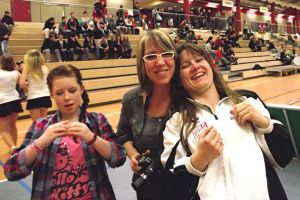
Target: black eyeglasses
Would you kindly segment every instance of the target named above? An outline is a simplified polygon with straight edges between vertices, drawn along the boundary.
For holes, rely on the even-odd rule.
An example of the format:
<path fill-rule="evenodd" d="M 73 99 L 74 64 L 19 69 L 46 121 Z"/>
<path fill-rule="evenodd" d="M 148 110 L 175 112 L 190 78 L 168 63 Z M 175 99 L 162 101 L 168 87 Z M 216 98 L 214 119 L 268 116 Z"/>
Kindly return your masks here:
<path fill-rule="evenodd" d="M 146 62 L 152 62 L 157 61 L 159 57 L 161 57 L 165 60 L 172 59 L 174 58 L 174 52 L 164 52 L 160 54 L 149 54 L 144 56 L 143 59 Z"/>

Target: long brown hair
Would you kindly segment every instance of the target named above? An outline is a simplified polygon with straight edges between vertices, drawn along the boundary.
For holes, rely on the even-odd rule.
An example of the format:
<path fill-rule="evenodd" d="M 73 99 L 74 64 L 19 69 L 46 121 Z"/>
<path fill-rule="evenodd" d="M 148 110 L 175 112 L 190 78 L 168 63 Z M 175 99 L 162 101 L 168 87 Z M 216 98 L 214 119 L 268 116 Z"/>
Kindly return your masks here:
<path fill-rule="evenodd" d="M 196 126 L 197 121 L 196 112 L 196 106 L 187 98 L 191 98 L 190 96 L 180 82 L 180 55 L 184 52 L 182 51 L 187 51 L 204 57 L 204 58 L 208 63 L 212 69 L 213 79 L 216 89 L 218 93 L 221 97 L 228 96 L 232 101 L 235 104 L 239 103 L 243 101 L 241 97 L 237 93 L 230 89 L 228 85 L 225 82 L 222 76 L 219 72 L 216 66 L 213 62 L 209 53 L 200 47 L 196 45 L 188 43 L 185 43 L 178 46 L 176 50 L 177 51 L 176 64 L 174 76 L 174 81 L 172 85 L 172 91 L 176 91 L 176 94 L 173 95 L 177 97 L 174 100 L 176 105 L 178 106 L 181 114 L 182 120 L 182 126 L 180 134 L 180 138 L 183 145 L 186 151 L 190 153 L 187 139 L 190 133 Z M 184 136 L 184 132 L 186 133 Z"/>

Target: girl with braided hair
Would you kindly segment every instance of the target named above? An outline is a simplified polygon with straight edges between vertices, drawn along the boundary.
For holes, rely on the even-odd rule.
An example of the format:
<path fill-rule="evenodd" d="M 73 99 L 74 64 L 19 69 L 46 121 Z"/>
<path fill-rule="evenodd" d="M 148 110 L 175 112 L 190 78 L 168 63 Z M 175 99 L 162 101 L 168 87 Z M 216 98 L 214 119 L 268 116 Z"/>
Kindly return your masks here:
<path fill-rule="evenodd" d="M 105 161 L 112 167 L 116 167 L 122 165 L 126 158 L 124 148 L 115 142 L 116 136 L 104 115 L 100 113 L 88 112 L 86 110 L 89 100 L 87 93 L 84 88 L 81 75 L 78 69 L 71 65 L 61 65 L 51 70 L 48 75 L 47 82 L 51 95 L 56 103 L 58 109 L 54 114 L 47 117 L 39 119 L 33 123 L 26 135 L 22 145 L 17 150 L 8 160 L 4 166 L 5 173 L 8 180 L 14 181 L 25 177 L 33 172 L 32 199 L 97 199 L 114 200 L 115 196 L 106 170 Z"/>

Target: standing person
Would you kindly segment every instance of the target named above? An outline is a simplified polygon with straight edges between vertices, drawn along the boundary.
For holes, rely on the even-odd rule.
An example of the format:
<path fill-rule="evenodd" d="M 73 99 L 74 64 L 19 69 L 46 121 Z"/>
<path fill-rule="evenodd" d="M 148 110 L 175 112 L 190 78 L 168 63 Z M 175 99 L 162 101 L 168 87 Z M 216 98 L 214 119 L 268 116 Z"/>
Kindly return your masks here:
<path fill-rule="evenodd" d="M 18 180 L 30 175 L 33 170 L 33 182 L 31 199 L 80 199 L 115 200 L 115 196 L 107 173 L 105 161 L 112 167 L 119 166 L 123 164 L 126 158 L 124 148 L 115 142 L 116 136 L 107 120 L 103 114 L 92 112 L 90 113 L 86 111 L 89 101 L 87 93 L 84 89 L 81 75 L 78 69 L 70 65 L 61 65 L 51 70 L 47 78 L 47 83 L 50 90 L 51 94 L 57 105 L 58 109 L 54 114 L 34 122 L 27 133 L 22 145 L 8 160 L 4 166 L 5 176 L 11 181 Z"/>
<path fill-rule="evenodd" d="M 29 110 L 32 120 L 34 121 L 39 118 L 47 116 L 48 107 L 49 109 L 52 105 L 48 88 L 47 89 L 46 78 L 48 73 L 48 69 L 44 64 L 44 60 L 42 55 L 40 51 L 34 49 L 28 51 L 24 57 L 25 65 L 23 69 L 19 84 L 26 93 L 27 91 L 27 102 L 26 109 Z"/>
<path fill-rule="evenodd" d="M 21 75 L 18 71 L 15 64 L 13 57 L 7 55 L 3 55 L 0 59 L 0 83 L 1 87 L 0 88 L 0 134 L 3 140 L 9 148 L 12 153 L 16 149 L 17 141 L 17 131 L 16 122 L 18 113 L 23 111 L 22 108 L 20 98 L 18 93 L 16 89 L 16 86 L 19 80 Z"/>
<path fill-rule="evenodd" d="M 131 162 L 131 168 L 134 173 L 133 178 L 133 182 L 137 179 L 142 171 L 138 161 L 146 151 L 154 162 L 158 162 L 160 154 L 162 150 L 162 134 L 167 120 L 171 115 L 173 111 L 172 106 L 172 99 L 170 93 L 170 85 L 175 69 L 174 53 L 175 49 L 175 45 L 171 38 L 165 33 L 157 30 L 153 30 L 146 33 L 141 39 L 139 45 L 139 49 L 137 57 L 137 68 L 140 86 L 127 92 L 124 96 L 122 102 L 122 108 L 119 122 L 117 128 L 117 134 L 119 138 L 119 142 L 124 145 L 128 156 Z M 143 192 L 137 191 L 137 196 L 138 200 L 151 199 L 156 200 L 161 198 L 156 189 L 160 187 L 162 182 L 159 175 L 154 175 L 155 183 L 151 186 L 158 187 L 152 190 L 149 187 L 149 192 Z"/>
<path fill-rule="evenodd" d="M 9 35 L 11 35 L 13 27 L 15 26 L 14 21 L 9 12 L 10 11 L 5 11 L 3 16 L 1 20 L 2 23 L 7 26 L 9 31 Z"/>
<path fill-rule="evenodd" d="M 0 22 L 0 56 L 4 54 L 9 54 L 8 47 L 9 34 L 9 30 L 6 25 L 2 24 L 2 22 Z"/>
<path fill-rule="evenodd" d="M 139 5 L 137 0 L 133 6 L 133 16 L 137 25 L 140 26 L 140 21 L 141 17 L 140 14 L 140 10 Z"/>
<path fill-rule="evenodd" d="M 175 113 L 167 123 L 164 133 L 164 151 L 161 156 L 161 161 L 165 164 L 175 144 L 180 142 L 177 148 L 173 170 L 182 169 L 188 173 L 197 176 L 199 181 L 196 194 L 201 200 L 212 199 L 241 199 L 245 200 L 262 199 L 288 199 L 275 171 L 271 165 L 281 165 L 275 157 L 279 154 L 284 155 L 285 152 L 273 152 L 269 145 L 272 141 L 274 130 L 278 130 L 282 124 L 277 121 L 271 119 L 270 114 L 260 99 L 246 96 L 241 96 L 228 87 L 214 65 L 208 53 L 198 46 L 186 43 L 177 48 L 178 57 L 174 78 L 174 90 L 176 94 L 180 112 Z"/>

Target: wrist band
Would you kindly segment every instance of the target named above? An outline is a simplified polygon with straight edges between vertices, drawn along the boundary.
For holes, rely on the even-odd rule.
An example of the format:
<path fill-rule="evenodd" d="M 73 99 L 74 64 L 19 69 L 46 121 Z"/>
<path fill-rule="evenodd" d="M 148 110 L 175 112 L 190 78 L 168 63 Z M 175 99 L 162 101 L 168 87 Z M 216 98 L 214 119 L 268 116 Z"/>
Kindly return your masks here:
<path fill-rule="evenodd" d="M 95 134 L 94 133 L 93 138 L 90 142 L 87 143 L 88 145 L 92 145 L 96 140 L 97 139 L 97 135 Z"/>
<path fill-rule="evenodd" d="M 43 150 L 43 148 L 39 145 L 37 144 L 36 140 L 33 140 L 32 144 L 30 145 L 38 152 L 42 152 Z"/>

